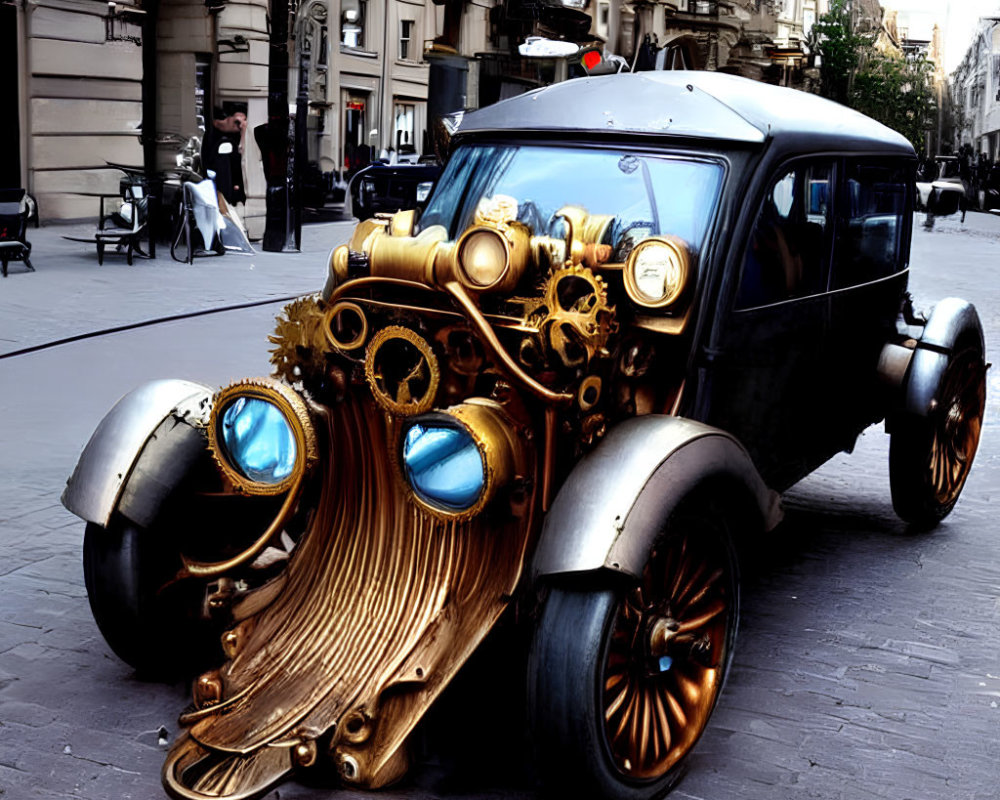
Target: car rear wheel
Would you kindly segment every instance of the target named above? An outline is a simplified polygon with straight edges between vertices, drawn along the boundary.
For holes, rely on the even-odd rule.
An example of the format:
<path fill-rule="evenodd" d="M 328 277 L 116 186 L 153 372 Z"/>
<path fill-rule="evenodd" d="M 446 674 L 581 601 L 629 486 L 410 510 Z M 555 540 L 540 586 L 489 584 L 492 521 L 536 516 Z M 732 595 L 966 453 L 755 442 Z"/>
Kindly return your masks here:
<path fill-rule="evenodd" d="M 164 677 L 191 674 L 212 661 L 221 660 L 220 627 L 203 617 L 204 584 L 193 582 L 169 583 L 180 565 L 177 554 L 157 540 L 156 534 L 118 516 L 107 528 L 90 522 L 86 528 L 83 551 L 84 577 L 92 612 L 103 636 L 116 655 L 147 677 Z"/>
<path fill-rule="evenodd" d="M 686 758 L 705 729 L 722 688 L 735 637 L 738 608 L 737 566 L 726 527 L 720 515 L 686 515 L 676 518 L 652 550 L 640 581 L 618 588 L 589 589 L 577 586 L 556 587 L 550 591 L 537 627 L 529 660 L 529 713 L 539 770 L 552 792 L 626 800 L 650 800 L 666 793 L 681 776 Z"/>
<path fill-rule="evenodd" d="M 890 442 L 890 484 L 894 509 L 902 519 L 922 528 L 933 527 L 951 512 L 960 495 L 972 465 L 979 443 L 985 406 L 986 366 L 979 347 L 966 347 L 953 356 L 947 366 L 936 394 L 933 408 L 927 416 L 908 415 L 894 421 Z"/>

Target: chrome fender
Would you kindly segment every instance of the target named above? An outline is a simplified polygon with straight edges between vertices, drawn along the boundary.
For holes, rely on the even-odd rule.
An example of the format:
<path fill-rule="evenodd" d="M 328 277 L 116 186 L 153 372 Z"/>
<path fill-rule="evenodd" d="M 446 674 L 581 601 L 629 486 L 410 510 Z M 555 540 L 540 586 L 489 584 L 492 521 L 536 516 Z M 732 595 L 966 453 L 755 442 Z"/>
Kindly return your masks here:
<path fill-rule="evenodd" d="M 982 327 L 977 311 L 971 303 L 961 299 L 952 297 L 943 299 L 936 304 L 924 328 L 923 333 L 915 348 L 909 364 L 903 389 L 902 411 L 925 417 L 932 410 L 934 397 L 957 342 L 973 340 L 984 354 L 985 348 Z"/>
<path fill-rule="evenodd" d="M 759 523 L 768 531 L 781 520 L 780 497 L 766 486 L 743 446 L 727 432 L 687 419 L 651 414 L 626 420 L 612 429 L 602 443 L 579 463 L 564 483 L 546 516 L 532 567 L 533 577 L 607 569 L 639 577 L 664 522 L 685 496 L 705 481 L 722 478 L 738 489 L 759 514 Z"/>
<path fill-rule="evenodd" d="M 62 503 L 68 510 L 85 520 L 107 527 L 113 512 L 118 506 L 147 445 L 164 423 L 171 425 L 170 418 L 197 415 L 209 406 L 213 392 L 210 388 L 201 384 L 180 380 L 155 380 L 142 385 L 125 395 L 104 417 L 86 445 L 62 495 Z M 137 506 L 134 489 L 131 493 L 133 507 Z M 170 462 L 158 456 L 157 461 L 165 464 Z M 147 519 L 135 519 L 141 524 L 147 524 Z M 150 475 L 155 471 L 151 468 L 144 473 Z"/>

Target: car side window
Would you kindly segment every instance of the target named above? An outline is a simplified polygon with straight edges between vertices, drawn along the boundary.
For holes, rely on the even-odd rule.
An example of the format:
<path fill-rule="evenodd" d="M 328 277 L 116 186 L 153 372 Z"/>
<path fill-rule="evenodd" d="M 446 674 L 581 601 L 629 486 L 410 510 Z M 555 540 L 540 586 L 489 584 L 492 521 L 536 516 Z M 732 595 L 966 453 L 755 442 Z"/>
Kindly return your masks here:
<path fill-rule="evenodd" d="M 846 167 L 846 233 L 838 244 L 838 252 L 833 274 L 832 288 L 843 288 L 863 284 L 893 274 L 903 268 L 905 261 L 901 253 L 908 181 L 905 167 L 884 165 L 862 160 L 848 161 Z"/>
<path fill-rule="evenodd" d="M 769 186 L 747 246 L 737 298 L 737 308 L 749 308 L 825 292 L 832 236 L 833 162 L 828 160 L 810 162 L 798 162 L 782 171 Z"/>

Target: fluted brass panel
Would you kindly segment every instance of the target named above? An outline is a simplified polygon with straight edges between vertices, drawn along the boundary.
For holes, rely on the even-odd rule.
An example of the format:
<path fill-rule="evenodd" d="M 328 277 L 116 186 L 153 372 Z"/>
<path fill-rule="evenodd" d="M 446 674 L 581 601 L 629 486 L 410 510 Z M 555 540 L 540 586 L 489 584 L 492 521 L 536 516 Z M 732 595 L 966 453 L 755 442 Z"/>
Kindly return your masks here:
<path fill-rule="evenodd" d="M 525 516 L 516 517 L 498 501 L 477 518 L 466 522 L 440 520 L 413 505 L 385 455 L 396 450 L 398 426 L 366 397 L 333 407 L 326 418 L 329 439 L 322 461 L 324 486 L 329 487 L 289 566 L 286 588 L 268 608 L 234 628 L 239 652 L 217 673 L 222 686 L 221 700 L 182 718 L 191 735 L 180 740 L 168 757 L 165 773 L 175 777 L 168 787 L 179 797 L 199 798 L 204 777 L 187 782 L 176 768 L 222 760 L 209 771 L 214 787 L 225 774 L 226 796 L 242 796 L 239 776 L 246 774 L 261 792 L 294 767 L 287 750 L 320 738 L 324 756 L 338 764 L 344 782 L 370 788 L 398 779 L 407 764 L 402 746 L 416 722 L 496 621 L 518 581 L 533 524 L 534 497 L 519 506 Z M 191 756 L 191 740 L 200 747 L 201 757 Z"/>

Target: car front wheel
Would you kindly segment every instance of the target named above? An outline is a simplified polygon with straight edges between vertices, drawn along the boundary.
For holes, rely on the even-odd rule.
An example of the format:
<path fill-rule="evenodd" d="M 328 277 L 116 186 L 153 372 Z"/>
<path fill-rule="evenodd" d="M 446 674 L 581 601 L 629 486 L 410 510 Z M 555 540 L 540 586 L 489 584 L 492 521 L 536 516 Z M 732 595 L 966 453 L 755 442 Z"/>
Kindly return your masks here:
<path fill-rule="evenodd" d="M 967 347 L 952 357 L 945 370 L 931 410 L 927 416 L 908 415 L 894 421 L 890 442 L 890 485 L 894 509 L 902 519 L 920 528 L 933 527 L 951 511 L 960 496 L 978 448 L 985 406 L 986 380 L 986 365 L 978 347 Z"/>
<path fill-rule="evenodd" d="M 144 676 L 163 677 L 191 674 L 210 662 L 221 660 L 220 626 L 204 618 L 202 611 L 205 594 L 204 584 L 189 581 L 170 583 L 179 566 L 178 553 L 156 539 L 156 532 L 142 528 L 118 516 L 107 528 L 93 523 L 87 524 L 83 550 L 84 577 L 92 612 L 103 636 L 116 655 Z"/>
<path fill-rule="evenodd" d="M 681 776 L 685 759 L 705 729 L 721 690 L 734 643 L 738 611 L 737 567 L 726 526 L 720 516 L 686 514 L 675 519 L 651 552 L 641 578 L 632 585 L 594 589 L 578 585 L 553 587 L 546 599 L 529 656 L 529 714 L 539 770 L 553 793 L 565 794 L 569 783 L 574 794 L 624 800 L 650 800 L 666 793 Z"/>

